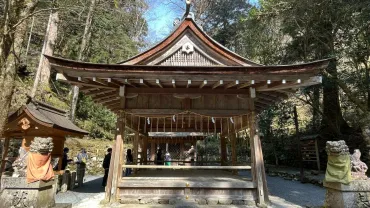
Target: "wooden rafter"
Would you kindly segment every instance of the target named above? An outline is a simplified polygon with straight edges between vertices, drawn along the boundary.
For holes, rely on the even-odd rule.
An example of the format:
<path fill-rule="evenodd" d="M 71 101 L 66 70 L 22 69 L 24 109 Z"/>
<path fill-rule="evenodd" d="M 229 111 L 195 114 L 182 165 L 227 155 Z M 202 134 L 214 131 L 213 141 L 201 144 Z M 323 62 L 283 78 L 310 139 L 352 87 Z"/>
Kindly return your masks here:
<path fill-rule="evenodd" d="M 225 86 L 225 89 L 228 89 L 233 87 L 239 85 L 239 80 L 235 80 L 235 81 L 230 83 Z"/>
<path fill-rule="evenodd" d="M 216 89 L 218 87 L 223 85 L 224 83 L 224 81 L 223 80 L 219 80 L 219 81 L 215 83 L 212 87 L 212 89 Z"/>
<path fill-rule="evenodd" d="M 90 87 L 83 87 L 79 88 L 79 91 L 84 93 L 87 92 L 92 91 L 90 90 L 95 90 L 98 88 Z"/>
<path fill-rule="evenodd" d="M 139 81 L 140 85 L 144 86 L 148 88 L 150 87 L 150 84 L 146 81 L 144 79 L 140 79 Z"/>
<path fill-rule="evenodd" d="M 156 83 L 160 88 L 164 88 L 163 87 L 159 79 L 156 79 Z"/>
<path fill-rule="evenodd" d="M 104 100 L 110 98 L 118 97 L 119 95 L 118 91 L 115 91 L 110 93 L 104 94 L 103 94 L 100 96 L 94 97 L 95 102 L 96 101 L 99 101 Z"/>
<path fill-rule="evenodd" d="M 135 88 L 137 88 L 137 85 L 133 83 L 127 79 L 118 78 L 115 78 L 111 80 L 117 80 L 121 82 L 125 85 L 129 85 Z"/>
<path fill-rule="evenodd" d="M 117 88 L 111 86 L 107 86 L 97 83 L 93 83 L 95 82 L 86 79 L 82 80 L 81 79 L 81 78 L 70 77 L 70 76 L 63 74 L 63 76 L 67 79 L 57 79 L 60 81 L 69 83 L 73 85 L 83 86 L 99 88 L 104 89 L 115 89 Z"/>
<path fill-rule="evenodd" d="M 207 85 L 208 81 L 206 80 L 205 79 L 199 87 L 201 89 L 205 86 Z"/>
<path fill-rule="evenodd" d="M 245 88 L 251 85 L 251 82 L 246 82 L 248 83 L 244 83 L 238 86 L 237 89 L 240 89 Z"/>
<path fill-rule="evenodd" d="M 192 82 L 193 81 L 189 80 L 187 82 L 187 88 L 189 88 Z"/>
<path fill-rule="evenodd" d="M 87 96 L 94 96 L 92 97 L 98 96 L 102 94 L 108 93 L 118 90 L 116 89 L 97 89 L 99 90 L 90 91 L 86 93 L 83 93 Z"/>

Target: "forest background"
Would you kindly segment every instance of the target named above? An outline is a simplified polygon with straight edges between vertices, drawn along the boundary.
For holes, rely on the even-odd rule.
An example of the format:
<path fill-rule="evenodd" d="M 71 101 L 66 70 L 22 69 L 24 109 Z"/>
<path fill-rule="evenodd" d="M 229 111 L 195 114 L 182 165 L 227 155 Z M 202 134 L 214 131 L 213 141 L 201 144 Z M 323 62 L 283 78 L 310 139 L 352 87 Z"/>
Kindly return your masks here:
<path fill-rule="evenodd" d="M 299 136 L 318 134 L 322 145 L 325 141 L 343 139 L 349 144 L 351 151 L 355 148 L 361 148 L 366 162 L 370 162 L 370 82 L 369 75 L 370 53 L 370 0 L 264 0 L 250 2 L 243 0 L 193 0 L 192 12 L 196 21 L 204 31 L 220 43 L 250 60 L 267 65 L 302 63 L 327 58 L 334 58 L 328 68 L 322 72 L 323 85 L 306 88 L 293 93 L 289 92 L 289 99 L 275 104 L 259 115 L 259 125 L 263 144 L 264 156 L 268 163 L 280 165 L 298 165 L 298 139 L 294 124 L 294 107 L 298 109 Z M 78 92 L 78 88 L 54 81 L 55 75 L 42 55 L 47 54 L 75 60 L 97 63 L 117 63 L 135 55 L 152 45 L 158 39 L 148 32 L 148 25 L 150 21 L 145 14 L 159 1 L 151 0 L 0 0 L 0 135 L 3 133 L 7 115 L 26 103 L 29 96 L 69 111 L 72 119 L 78 126 L 90 132 L 89 139 L 113 140 L 116 116 L 103 106 L 93 103 L 90 97 Z M 170 6 L 181 15 L 186 6 L 183 0 L 167 0 L 159 2 Z M 206 154 L 218 154 L 218 138 L 209 138 Z M 320 148 L 321 154 L 325 155 L 324 148 Z M 241 154 L 246 151 L 239 149 Z M 168 31 L 174 29 L 166 27 Z"/>

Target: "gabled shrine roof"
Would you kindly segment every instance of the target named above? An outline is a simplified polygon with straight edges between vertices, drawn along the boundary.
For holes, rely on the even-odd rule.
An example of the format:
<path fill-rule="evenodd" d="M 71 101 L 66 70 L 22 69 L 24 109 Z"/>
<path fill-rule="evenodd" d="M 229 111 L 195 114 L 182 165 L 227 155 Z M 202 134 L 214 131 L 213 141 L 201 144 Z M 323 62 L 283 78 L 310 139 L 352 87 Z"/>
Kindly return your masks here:
<path fill-rule="evenodd" d="M 188 17 L 184 19 L 174 31 L 167 37 L 159 43 L 146 51 L 118 64 L 135 65 L 185 65 L 183 66 L 195 65 L 199 66 L 204 62 L 203 66 L 213 66 L 217 65 L 226 66 L 261 66 L 261 65 L 246 59 L 223 46 L 209 36 L 195 23 L 193 19 Z M 189 46 L 191 50 L 188 54 L 184 50 L 185 46 Z M 196 63 L 189 63 L 189 59 L 193 55 Z M 166 59 L 170 59 L 168 62 L 162 62 Z M 171 56 L 173 58 L 171 63 Z M 176 58 L 179 60 L 174 60 Z"/>

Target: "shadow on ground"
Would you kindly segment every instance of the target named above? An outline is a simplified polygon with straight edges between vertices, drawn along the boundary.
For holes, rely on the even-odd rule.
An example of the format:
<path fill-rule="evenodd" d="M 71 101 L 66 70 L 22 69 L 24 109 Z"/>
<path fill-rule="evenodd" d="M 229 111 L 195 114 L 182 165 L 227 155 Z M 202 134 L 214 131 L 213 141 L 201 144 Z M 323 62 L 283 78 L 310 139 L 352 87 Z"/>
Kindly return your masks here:
<path fill-rule="evenodd" d="M 83 186 L 75 188 L 76 189 L 72 190 L 73 192 L 82 193 L 100 193 L 105 191 L 105 187 L 102 187 L 102 182 L 103 178 L 101 177 L 88 181 L 83 184 Z"/>

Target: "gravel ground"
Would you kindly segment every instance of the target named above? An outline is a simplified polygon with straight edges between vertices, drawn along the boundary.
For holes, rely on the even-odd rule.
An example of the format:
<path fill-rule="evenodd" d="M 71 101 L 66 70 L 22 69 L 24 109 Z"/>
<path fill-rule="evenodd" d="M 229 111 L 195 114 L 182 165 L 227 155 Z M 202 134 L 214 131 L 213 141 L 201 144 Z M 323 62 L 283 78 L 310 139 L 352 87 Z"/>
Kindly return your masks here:
<path fill-rule="evenodd" d="M 271 195 L 270 198 L 273 204 L 272 207 L 275 208 L 302 207 L 321 207 L 324 203 L 325 193 L 325 189 L 311 184 L 303 184 L 299 182 L 286 180 L 278 177 L 271 177 L 267 176 L 268 187 Z M 86 180 L 84 186 L 65 193 L 58 193 L 56 197 L 56 203 L 72 203 L 74 208 L 99 208 L 99 202 L 104 199 L 104 189 L 101 185 L 102 180 L 102 176 L 86 176 Z M 249 175 L 247 174 L 241 173 L 241 175 Z"/>
<path fill-rule="evenodd" d="M 325 193 L 325 189 L 311 184 L 302 184 L 301 182 L 295 181 L 285 180 L 279 177 L 271 177 L 267 176 L 267 181 L 269 190 L 271 195 L 283 199 L 288 202 L 301 206 L 306 207 L 320 207 L 324 205 Z"/>
<path fill-rule="evenodd" d="M 100 201 L 104 199 L 104 187 L 101 186 L 102 182 L 102 176 L 92 176 L 88 175 L 86 176 L 85 177 L 85 181 L 83 186 L 77 188 L 72 191 L 68 191 L 64 193 L 60 193 L 60 191 L 56 196 L 56 203 L 70 203 L 75 207 L 81 207 L 92 208 L 99 207 L 98 205 Z M 85 206 L 86 201 L 94 201 L 94 205 L 90 206 Z M 80 203 L 83 206 L 79 206 Z"/>

